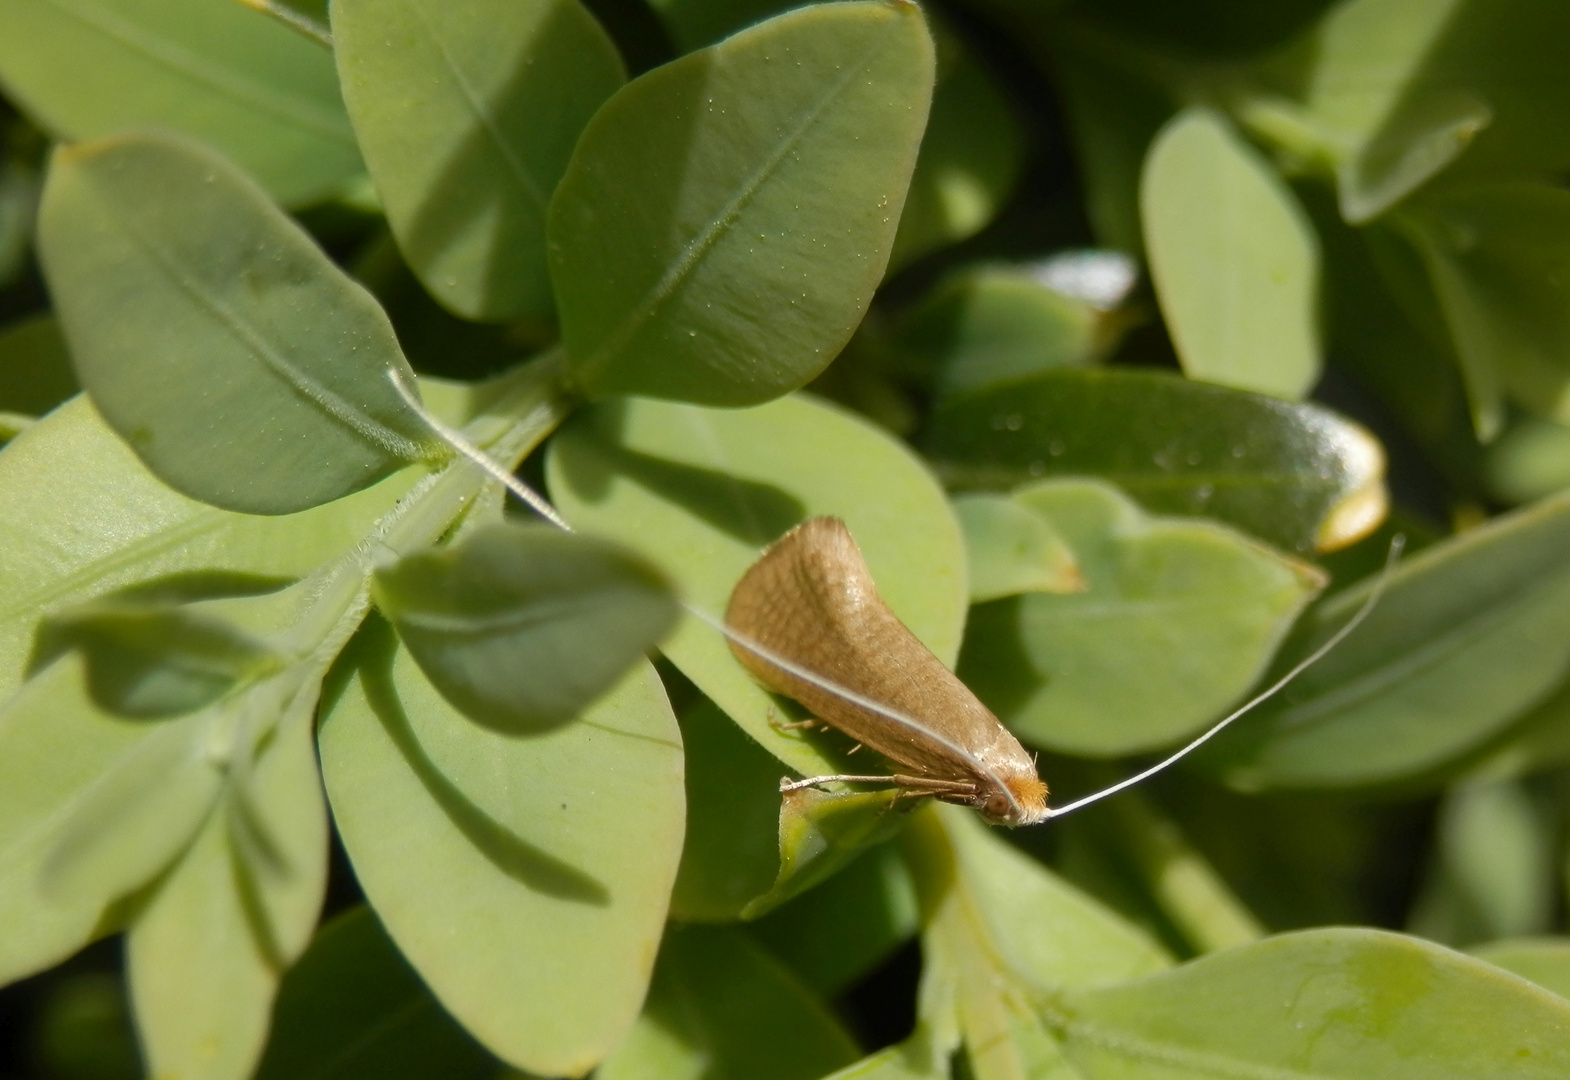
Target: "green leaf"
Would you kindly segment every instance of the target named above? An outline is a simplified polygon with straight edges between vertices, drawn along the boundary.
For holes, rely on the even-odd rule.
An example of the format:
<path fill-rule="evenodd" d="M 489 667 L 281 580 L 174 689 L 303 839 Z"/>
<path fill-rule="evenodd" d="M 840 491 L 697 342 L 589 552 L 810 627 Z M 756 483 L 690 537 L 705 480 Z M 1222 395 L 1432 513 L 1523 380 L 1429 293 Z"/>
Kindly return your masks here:
<path fill-rule="evenodd" d="M 1471 951 L 1474 956 L 1531 981 L 1563 998 L 1570 998 L 1570 941 L 1562 937 L 1538 937 L 1490 942 Z"/>
<path fill-rule="evenodd" d="M 1532 418 L 1524 418 L 1503 432 L 1488 448 L 1483 466 L 1486 489 L 1493 497 L 1509 504 L 1527 503 L 1570 486 L 1570 426 Z"/>
<path fill-rule="evenodd" d="M 260 517 L 219 510 L 178 494 L 156 479 L 99 417 L 89 401 L 79 397 L 32 427 L 0 453 L 0 498 L 8 510 L 0 519 L 0 543 L 7 555 L 0 563 L 0 695 L 9 695 L 19 683 L 32 652 L 34 629 L 42 612 L 59 610 L 119 590 L 178 574 L 209 591 L 245 592 L 305 575 L 323 562 L 355 548 L 380 516 L 393 508 L 417 477 L 411 469 L 359 494 L 291 517 Z"/>
<path fill-rule="evenodd" d="M 892 345 L 922 368 L 931 369 L 934 388 L 942 396 L 980 389 L 1060 366 L 1078 366 L 1092 361 L 1100 350 L 1101 315 L 1091 306 L 1048 287 L 1026 269 L 1003 266 L 986 266 L 951 274 L 900 321 Z"/>
<path fill-rule="evenodd" d="M 521 1068 L 544 1074 L 581 1075 L 622 1040 L 643 1000 L 677 865 L 682 825 L 682 760 L 678 729 L 654 672 L 644 665 L 574 724 L 524 739 L 476 727 L 446 704 L 381 620 L 372 619 L 345 656 L 326 698 L 320 741 L 323 769 L 335 819 L 359 882 L 388 932 L 446 1008 L 489 1049 Z"/>
<path fill-rule="evenodd" d="M 597 1080 L 813 1080 L 852 1061 L 859 1051 L 822 1002 L 801 986 L 772 957 L 737 931 L 719 928 L 673 927 L 662 947 L 657 971 L 644 1012 L 628 1037 L 596 1073 Z"/>
<path fill-rule="evenodd" d="M 686 760 L 687 823 L 679 870 L 671 899 L 671 917 L 687 922 L 714 922 L 735 920 L 750 901 L 766 893 L 779 875 L 780 763 L 730 721 L 720 709 L 705 698 L 679 714 Z"/>
<path fill-rule="evenodd" d="M 251 1075 L 264 1047 L 279 975 L 306 949 L 326 888 L 327 823 L 312 744 L 313 697 L 282 722 L 250 774 L 233 787 L 170 875 L 162 881 L 129 932 L 127 952 L 130 986 L 149 1071 L 154 1075 L 207 1080 L 244 1080 Z"/>
<path fill-rule="evenodd" d="M 1068 593 L 1083 591 L 1087 586 L 1074 553 L 1047 518 L 1030 510 L 1012 498 L 981 493 L 957 496 L 952 503 L 965 535 L 968 558 L 971 604 L 977 604 L 1027 592 Z"/>
<path fill-rule="evenodd" d="M 1159 1076 L 1166 1080 L 1209 1080 L 1217 1076 L 1279 1076 L 1283 1062 L 1290 1062 L 1294 1075 L 1326 1080 L 1379 1077 L 1383 1080 L 1546 1080 L 1570 1069 L 1570 1045 L 1564 1039 L 1570 1004 L 1483 964 L 1430 944 L 1375 930 L 1331 929 L 1284 935 L 1203 958 L 1168 972 L 1118 986 L 1061 995 L 1043 1003 L 1047 1024 L 1060 1035 L 1072 1064 L 1096 1080 Z"/>
<path fill-rule="evenodd" d="M 1570 668 L 1570 497 L 1560 496 L 1513 513 L 1423 550 L 1395 570 L 1380 601 L 1349 640 L 1296 680 L 1286 691 L 1219 740 L 1208 762 L 1239 787 L 1337 787 L 1378 783 L 1424 773 L 1475 747 L 1553 692 Z M 1284 650 L 1279 665 L 1294 663 L 1351 618 L 1372 585 L 1369 581 L 1338 594 L 1309 614 L 1300 639 Z"/>
<path fill-rule="evenodd" d="M 1108 484 L 1063 479 L 1020 488 L 1013 502 L 1046 521 L 1075 552 L 1085 584 L 1081 591 L 1057 595 L 1035 592 L 975 609 L 958 670 L 963 680 L 1027 743 L 1084 756 L 1115 756 L 1165 745 L 1206 725 L 1257 681 L 1300 611 L 1325 582 L 1322 573 L 1211 522 L 1149 517 Z"/>
<path fill-rule="evenodd" d="M 256 1076 L 258 1080 L 416 1080 L 437 1076 L 459 1080 L 494 1080 L 500 1064 L 471 1038 L 442 1008 L 389 939 L 371 909 L 361 905 L 327 923 L 279 986 L 272 1032 Z"/>
<path fill-rule="evenodd" d="M 714 410 L 642 400 L 599 405 L 574 417 L 553 440 L 547 466 L 549 488 L 563 514 L 579 529 L 620 541 L 647 555 L 670 573 L 689 604 L 716 619 L 724 612 L 734 585 L 767 545 L 807 517 L 830 514 L 846 520 L 888 605 L 939 658 L 950 661 L 957 652 L 966 608 L 963 543 L 947 502 L 918 459 L 885 433 L 830 406 L 799 396 L 749 410 Z M 782 707 L 745 672 L 715 629 L 689 616 L 661 650 L 760 745 L 805 776 L 843 772 L 845 740 L 775 730 Z"/>
<path fill-rule="evenodd" d="M 1452 186 L 1424 196 L 1401 219 L 1422 254 L 1461 365 L 1472 383 L 1497 384 L 1519 406 L 1548 419 L 1570 422 L 1570 318 L 1565 314 L 1570 288 L 1561 271 L 1570 257 L 1570 193 L 1539 182 L 1497 182 L 1484 185 Z M 1480 390 L 1473 398 L 1480 438 L 1491 439 L 1502 422 L 1502 415 L 1489 410 Z"/>
<path fill-rule="evenodd" d="M 129 129 L 157 128 L 179 132 L 210 143 L 256 177 L 275 197 L 293 205 L 319 199 L 351 178 L 362 167 L 328 52 L 263 15 L 234 3 L 203 0 L 70 0 L 14 0 L 0 12 L 0 76 L 13 100 L 53 133 L 70 141 L 100 138 Z"/>
<path fill-rule="evenodd" d="M 33 1024 L 32 1055 L 45 1075 L 84 1080 L 136 1080 L 143 1075 L 122 979 L 106 971 L 82 971 L 50 982 Z"/>
<path fill-rule="evenodd" d="M 75 394 L 78 390 L 58 323 L 49 315 L 39 315 L 7 325 L 0 335 L 0 412 L 18 413 L 27 416 L 38 416 L 48 412 Z"/>
<path fill-rule="evenodd" d="M 878 966 L 918 931 L 918 912 L 913 883 L 895 844 L 884 844 L 871 848 L 826 882 L 750 924 L 751 935 L 782 960 L 810 987 L 828 997 L 839 995 Z"/>
<path fill-rule="evenodd" d="M 182 607 L 111 600 L 84 604 L 41 621 L 32 667 L 39 668 L 66 650 L 79 650 L 86 660 L 90 691 L 97 706 L 120 715 L 146 718 L 177 715 L 205 707 L 235 687 L 241 680 L 258 676 L 278 666 L 284 658 L 264 642 L 229 623 Z"/>
<path fill-rule="evenodd" d="M 0 920 L 9 929 L 0 936 L 0 983 L 7 983 L 59 963 L 94 938 L 117 928 L 117 919 L 105 913 L 109 898 L 78 893 L 47 896 L 41 887 L 42 867 L 56 847 L 59 822 L 94 783 L 161 728 L 110 717 L 94 707 L 87 693 L 85 669 L 79 657 L 67 656 L 37 676 L 9 698 L 0 716 L 0 805 Z"/>
<path fill-rule="evenodd" d="M 779 825 L 779 874 L 771 889 L 748 904 L 740 914 L 747 919 L 759 917 L 828 879 L 856 858 L 864 850 L 891 838 L 901 827 L 904 817 L 916 804 L 902 798 L 902 792 L 892 787 L 875 792 L 831 793 L 809 788 L 784 793 L 782 800 Z"/>
<path fill-rule="evenodd" d="M 79 376 L 110 423 L 162 479 L 182 492 L 229 509 L 274 514 L 302 510 L 357 491 L 408 463 L 434 455 L 427 430 L 393 387 L 392 376 L 413 388 L 413 377 L 383 311 L 245 176 L 207 150 L 165 136 L 132 136 L 55 152 L 40 216 L 40 252 Z"/>
<path fill-rule="evenodd" d="M 1204 514 L 1243 529 L 1275 545 L 1297 553 L 1334 550 L 1362 538 L 1383 519 L 1386 508 L 1383 450 L 1367 430 L 1317 406 L 1291 403 L 1151 372 L 1109 369 L 1056 371 L 951 399 L 936 408 L 924 444 L 942 474 L 956 487 L 1006 490 L 1037 477 L 1088 475 L 1112 482 L 1153 512 Z"/>
<path fill-rule="evenodd" d="M 1558 856 L 1547 815 L 1518 781 L 1467 783 L 1450 792 L 1440 806 L 1437 843 L 1426 886 L 1417 898 L 1407 929 L 1426 938 L 1461 947 L 1483 940 L 1547 932 L 1552 922 Z"/>
<path fill-rule="evenodd" d="M 963 241 L 988 225 L 1011 194 L 1020 174 L 1024 149 L 1022 136 L 1006 102 L 987 70 L 953 43 L 952 55 L 941 56 L 927 128 L 922 141 L 890 258 L 890 269 L 898 269 L 928 253 Z"/>
<path fill-rule="evenodd" d="M 1185 372 L 1191 377 L 1294 399 L 1302 399 L 1319 379 L 1321 363 L 1317 303 L 1320 250 L 1310 222 L 1278 175 L 1216 113 L 1193 107 L 1177 115 L 1162 130 L 1148 153 L 1141 180 L 1140 201 L 1150 271 L 1165 319 Z"/>
<path fill-rule="evenodd" d="M 569 721 L 623 679 L 635 663 L 669 631 L 679 614 L 676 601 L 660 571 L 617 544 L 563 533 L 549 525 L 496 524 L 484 527 L 451 546 L 415 554 L 376 572 L 372 595 L 432 684 L 461 712 L 485 725 L 516 734 L 541 731 Z"/>
<path fill-rule="evenodd" d="M 562 331 L 576 379 L 588 395 L 641 394 L 719 405 L 755 405 L 802 385 L 822 370 L 850 338 L 883 274 L 917 152 L 933 78 L 932 44 L 918 6 L 904 0 L 818 5 L 789 13 L 641 76 L 608 101 L 586 128 L 551 206 L 548 238 Z"/>
<path fill-rule="evenodd" d="M 626 76 L 613 43 L 578 0 L 479 3 L 457 7 L 434 0 L 339 0 L 332 7 L 332 27 L 345 99 L 377 190 L 405 258 L 434 297 L 465 318 L 504 321 L 549 319 L 553 312 L 545 245 L 547 207 L 582 129 L 596 109 L 622 85 Z"/>

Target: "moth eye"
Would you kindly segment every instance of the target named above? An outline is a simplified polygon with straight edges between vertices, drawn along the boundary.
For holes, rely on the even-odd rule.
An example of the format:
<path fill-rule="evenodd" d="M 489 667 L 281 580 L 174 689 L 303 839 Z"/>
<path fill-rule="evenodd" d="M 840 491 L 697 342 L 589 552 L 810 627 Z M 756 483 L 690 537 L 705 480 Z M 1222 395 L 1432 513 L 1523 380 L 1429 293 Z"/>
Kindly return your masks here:
<path fill-rule="evenodd" d="M 984 815 L 990 819 L 1001 820 L 1006 819 L 1009 815 L 1011 808 L 1010 800 L 1004 795 L 995 793 L 987 798 L 982 808 Z"/>

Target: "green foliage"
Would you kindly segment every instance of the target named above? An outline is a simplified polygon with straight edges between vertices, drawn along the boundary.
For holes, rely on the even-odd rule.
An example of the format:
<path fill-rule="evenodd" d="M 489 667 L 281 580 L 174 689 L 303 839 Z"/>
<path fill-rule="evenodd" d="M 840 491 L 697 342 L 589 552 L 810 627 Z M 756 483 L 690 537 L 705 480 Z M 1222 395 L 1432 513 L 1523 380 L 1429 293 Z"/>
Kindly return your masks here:
<path fill-rule="evenodd" d="M 25 1050 L 51 1078 L 509 1077 L 1056 1080 L 1558 1076 L 1570 1071 L 1564 792 L 1570 749 L 1569 129 L 1561 57 L 1570 19 L 1552 0 L 1075 2 L 854 0 L 792 8 L 775 0 L 465 0 L 8 0 L 0 5 L 0 918 L 0 977 L 35 1022 Z M 1184 743 L 1346 629 L 1345 641 L 1149 789 L 1013 834 L 898 787 L 832 781 L 780 794 L 780 777 L 886 774 L 889 765 L 753 681 L 720 631 L 731 589 L 769 543 L 816 515 L 845 520 L 890 608 L 1032 749 L 1060 807 Z M 498 473 L 539 482 L 572 531 L 518 519 Z M 1382 571 L 1397 531 L 1413 553 Z"/>

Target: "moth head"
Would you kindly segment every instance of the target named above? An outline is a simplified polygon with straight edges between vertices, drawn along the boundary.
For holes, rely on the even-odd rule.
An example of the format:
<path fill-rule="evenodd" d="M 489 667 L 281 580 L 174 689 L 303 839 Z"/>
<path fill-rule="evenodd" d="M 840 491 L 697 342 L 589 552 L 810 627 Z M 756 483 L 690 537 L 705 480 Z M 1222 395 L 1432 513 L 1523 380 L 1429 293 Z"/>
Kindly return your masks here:
<path fill-rule="evenodd" d="M 1039 823 L 1048 817 L 1047 800 L 1048 786 L 1035 775 L 1008 778 L 1004 782 L 1006 791 L 995 788 L 985 789 L 977 796 L 973 806 L 989 823 L 1014 827 Z"/>

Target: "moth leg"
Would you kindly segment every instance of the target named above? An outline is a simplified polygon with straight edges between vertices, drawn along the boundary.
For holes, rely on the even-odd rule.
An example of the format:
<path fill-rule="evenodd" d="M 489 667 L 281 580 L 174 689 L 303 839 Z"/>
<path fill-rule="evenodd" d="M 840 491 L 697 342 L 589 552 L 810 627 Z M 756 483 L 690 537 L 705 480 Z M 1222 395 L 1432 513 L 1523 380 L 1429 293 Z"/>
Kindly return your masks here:
<path fill-rule="evenodd" d="M 928 794 L 941 797 L 973 797 L 976 792 L 975 783 L 899 774 L 891 775 L 860 775 L 836 774 L 808 778 L 794 781 L 782 777 L 779 791 L 784 793 L 833 782 L 875 784 L 885 787 L 893 787 L 912 794 Z"/>
<path fill-rule="evenodd" d="M 863 744 L 857 743 L 852 748 L 847 751 L 847 756 L 856 753 L 863 748 Z"/>
<path fill-rule="evenodd" d="M 821 724 L 821 721 L 815 718 L 809 718 L 804 720 L 789 722 L 777 720 L 772 709 L 766 721 L 771 728 L 778 732 L 784 733 L 812 728 Z"/>

